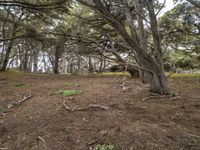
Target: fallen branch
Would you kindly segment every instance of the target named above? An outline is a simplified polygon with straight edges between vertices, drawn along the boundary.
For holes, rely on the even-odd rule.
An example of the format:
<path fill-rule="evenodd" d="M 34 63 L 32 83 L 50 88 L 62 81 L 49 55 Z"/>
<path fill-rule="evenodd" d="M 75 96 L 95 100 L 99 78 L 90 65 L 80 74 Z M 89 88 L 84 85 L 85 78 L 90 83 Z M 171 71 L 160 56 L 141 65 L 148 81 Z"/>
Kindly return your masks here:
<path fill-rule="evenodd" d="M 91 105 L 81 108 L 77 108 L 73 110 L 76 111 L 88 111 L 92 109 L 93 110 L 98 111 L 99 109 L 99 111 L 103 110 L 107 110 L 108 108 L 108 107 L 101 105 L 91 104 Z"/>
<path fill-rule="evenodd" d="M 70 112 L 73 111 L 73 110 L 69 108 L 66 104 L 65 99 L 63 102 L 63 106 L 66 110 Z"/>
<path fill-rule="evenodd" d="M 91 111 L 89 110 L 98 111 L 107 110 L 108 108 L 108 107 L 101 105 L 91 104 L 82 108 L 69 108 L 66 104 L 64 100 L 63 102 L 63 106 L 66 110 L 70 112 L 77 111 Z"/>
<path fill-rule="evenodd" d="M 105 135 L 107 135 L 108 132 L 104 132 L 106 133 L 103 133 L 100 137 L 93 141 L 88 143 L 88 146 L 94 145 L 95 144 L 103 139 Z"/>
<path fill-rule="evenodd" d="M 23 99 L 16 102 L 14 102 L 10 104 L 7 105 L 8 110 L 9 109 L 14 107 L 19 106 L 23 103 L 33 97 L 31 96 L 33 95 L 29 95 L 29 96 L 23 98 Z"/>

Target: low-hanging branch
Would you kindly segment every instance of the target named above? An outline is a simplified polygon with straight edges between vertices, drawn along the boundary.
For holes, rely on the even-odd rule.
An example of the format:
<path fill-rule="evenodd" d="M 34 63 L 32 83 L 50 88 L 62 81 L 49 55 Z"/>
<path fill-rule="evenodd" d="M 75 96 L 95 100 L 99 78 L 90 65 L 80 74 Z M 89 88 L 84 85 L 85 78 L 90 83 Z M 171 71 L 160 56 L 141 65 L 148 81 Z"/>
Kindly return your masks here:
<path fill-rule="evenodd" d="M 34 4 L 29 2 L 25 2 L 13 0 L 4 1 L 6 0 L 0 0 L 0 6 L 12 6 L 25 8 L 30 9 L 41 10 L 45 10 L 45 9 L 49 10 L 50 9 L 61 8 L 64 3 L 68 1 L 66 0 L 60 0 L 56 2 L 53 2 L 45 4 Z"/>

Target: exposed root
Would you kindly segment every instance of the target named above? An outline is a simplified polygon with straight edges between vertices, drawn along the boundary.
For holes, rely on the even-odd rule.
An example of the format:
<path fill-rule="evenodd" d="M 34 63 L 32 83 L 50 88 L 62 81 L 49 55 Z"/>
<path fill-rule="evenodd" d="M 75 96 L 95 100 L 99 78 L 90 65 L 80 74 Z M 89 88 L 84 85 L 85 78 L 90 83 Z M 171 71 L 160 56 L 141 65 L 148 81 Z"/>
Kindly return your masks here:
<path fill-rule="evenodd" d="M 174 72 L 170 73 L 168 76 L 167 74 L 167 78 L 171 77 L 172 75 L 176 73 L 177 72 Z"/>
<path fill-rule="evenodd" d="M 151 96 L 147 97 L 142 99 L 142 101 L 146 101 L 152 99 L 158 99 L 171 98 L 168 100 L 173 100 L 181 97 L 177 95 L 176 96 L 174 95 L 166 95 L 152 94 L 151 92 Z"/>

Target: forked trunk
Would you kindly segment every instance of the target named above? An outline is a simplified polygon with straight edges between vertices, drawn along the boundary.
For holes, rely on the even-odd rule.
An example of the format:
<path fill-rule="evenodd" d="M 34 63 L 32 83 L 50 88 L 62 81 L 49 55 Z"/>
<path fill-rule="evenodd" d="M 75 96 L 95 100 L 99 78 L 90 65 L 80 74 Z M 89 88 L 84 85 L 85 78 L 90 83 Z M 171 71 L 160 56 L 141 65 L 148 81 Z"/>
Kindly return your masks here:
<path fill-rule="evenodd" d="M 141 77 L 142 79 L 143 80 L 149 84 L 151 92 L 166 95 L 170 95 L 171 93 L 169 87 L 168 89 L 168 84 L 166 74 L 165 76 L 164 70 L 162 64 L 158 64 L 152 57 L 146 57 L 146 59 L 140 59 L 141 64 L 149 71 L 143 71 L 143 76 Z"/>
<path fill-rule="evenodd" d="M 145 79 L 149 80 L 147 82 L 149 83 L 150 89 L 151 92 L 165 95 L 170 95 L 171 93 L 168 87 L 167 82 L 166 76 L 163 74 L 158 72 L 152 73 L 148 73 L 150 72 L 146 73 L 145 78 Z"/>

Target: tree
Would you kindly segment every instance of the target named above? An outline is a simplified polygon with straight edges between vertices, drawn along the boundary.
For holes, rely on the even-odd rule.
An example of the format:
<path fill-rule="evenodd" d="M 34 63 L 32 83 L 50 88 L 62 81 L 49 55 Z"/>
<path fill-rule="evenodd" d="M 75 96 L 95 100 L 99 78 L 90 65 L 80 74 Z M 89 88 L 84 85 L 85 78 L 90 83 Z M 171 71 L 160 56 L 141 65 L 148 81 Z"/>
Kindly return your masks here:
<path fill-rule="evenodd" d="M 198 68 L 200 65 L 199 63 L 200 53 L 199 49 L 200 45 L 200 37 L 199 39 L 200 31 L 200 17 L 199 8 L 196 7 L 187 2 L 183 2 L 185 3 L 180 3 L 175 7 L 171 10 L 166 13 L 160 18 L 159 19 L 159 28 L 161 35 L 163 43 L 163 47 L 164 45 L 166 50 L 165 52 L 166 56 L 170 54 L 170 57 L 166 63 L 166 65 L 169 61 L 175 63 L 173 64 L 181 68 L 186 69 L 189 67 L 192 68 Z"/>
<path fill-rule="evenodd" d="M 150 21 L 150 26 L 152 33 L 154 51 L 153 55 L 151 55 L 141 46 L 138 38 L 137 35 L 135 26 L 131 23 L 132 19 L 132 15 L 130 14 L 131 15 L 126 14 L 126 20 L 129 21 L 129 30 L 131 30 L 132 35 L 130 35 L 126 28 L 125 24 L 115 16 L 114 12 L 112 12 L 108 9 L 108 5 L 111 5 L 111 7 L 117 6 L 119 8 L 118 9 L 122 10 L 122 13 L 125 12 L 125 8 L 130 10 L 130 5 L 127 1 L 123 1 L 123 3 L 120 1 L 113 2 L 111 3 L 107 3 L 110 1 L 95 1 L 93 0 L 91 4 L 86 1 L 82 0 L 77 0 L 82 4 L 87 6 L 90 8 L 94 11 L 100 14 L 102 18 L 106 19 L 110 24 L 123 38 L 126 42 L 131 48 L 131 49 L 137 56 L 142 65 L 142 66 L 138 67 L 144 71 L 145 71 L 146 77 L 147 82 L 150 84 L 150 90 L 153 92 L 163 94 L 170 94 L 170 91 L 167 84 L 167 80 L 165 76 L 164 71 L 162 59 L 162 55 L 160 39 L 159 37 L 157 24 L 156 15 L 154 11 L 154 5 L 152 0 L 147 1 L 143 1 L 145 8 L 149 15 Z M 137 16 L 140 12 L 136 12 Z"/>

